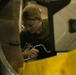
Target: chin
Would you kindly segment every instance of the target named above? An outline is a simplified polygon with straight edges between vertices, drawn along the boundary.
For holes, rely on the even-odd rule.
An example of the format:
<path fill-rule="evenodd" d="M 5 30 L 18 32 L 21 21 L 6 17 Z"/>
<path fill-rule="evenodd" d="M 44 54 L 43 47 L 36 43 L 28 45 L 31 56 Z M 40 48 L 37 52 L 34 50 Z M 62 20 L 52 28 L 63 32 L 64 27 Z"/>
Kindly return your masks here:
<path fill-rule="evenodd" d="M 29 33 L 34 34 L 36 32 L 31 32 Z"/>
<path fill-rule="evenodd" d="M 32 34 L 36 33 L 36 31 L 30 31 L 31 35 Z"/>

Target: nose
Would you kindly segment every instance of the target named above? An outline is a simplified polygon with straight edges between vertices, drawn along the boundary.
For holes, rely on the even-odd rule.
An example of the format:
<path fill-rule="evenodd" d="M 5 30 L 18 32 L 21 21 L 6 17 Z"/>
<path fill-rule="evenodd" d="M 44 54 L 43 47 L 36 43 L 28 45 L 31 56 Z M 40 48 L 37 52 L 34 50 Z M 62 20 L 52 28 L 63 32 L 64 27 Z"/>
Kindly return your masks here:
<path fill-rule="evenodd" d="M 26 27 L 26 30 L 29 31 L 30 31 L 30 27 Z"/>

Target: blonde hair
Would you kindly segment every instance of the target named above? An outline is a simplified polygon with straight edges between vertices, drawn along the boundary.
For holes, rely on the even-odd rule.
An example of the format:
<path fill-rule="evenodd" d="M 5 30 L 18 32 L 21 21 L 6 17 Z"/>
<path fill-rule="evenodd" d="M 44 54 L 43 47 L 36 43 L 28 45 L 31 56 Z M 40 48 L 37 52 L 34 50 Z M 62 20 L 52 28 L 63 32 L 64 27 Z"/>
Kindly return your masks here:
<path fill-rule="evenodd" d="M 33 5 L 28 5 L 23 9 L 22 18 L 23 19 L 41 19 L 39 20 L 43 19 L 41 17 L 41 12 L 39 8 L 37 6 Z"/>

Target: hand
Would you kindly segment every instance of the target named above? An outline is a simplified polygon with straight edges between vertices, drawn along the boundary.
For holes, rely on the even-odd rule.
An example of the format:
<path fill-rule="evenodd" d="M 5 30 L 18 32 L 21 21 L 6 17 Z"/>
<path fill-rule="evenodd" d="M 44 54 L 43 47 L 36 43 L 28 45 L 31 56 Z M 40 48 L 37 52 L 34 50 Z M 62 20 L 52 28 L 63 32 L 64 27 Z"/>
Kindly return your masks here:
<path fill-rule="evenodd" d="M 39 50 L 38 50 L 34 48 L 33 48 L 30 50 L 27 49 L 23 52 L 22 53 L 25 60 L 27 57 L 32 58 L 34 58 L 38 56 Z"/>
<path fill-rule="evenodd" d="M 29 49 L 28 56 L 28 57 L 32 58 L 36 58 L 38 56 L 39 50 L 38 50 L 34 48 L 33 47 L 30 51 Z"/>

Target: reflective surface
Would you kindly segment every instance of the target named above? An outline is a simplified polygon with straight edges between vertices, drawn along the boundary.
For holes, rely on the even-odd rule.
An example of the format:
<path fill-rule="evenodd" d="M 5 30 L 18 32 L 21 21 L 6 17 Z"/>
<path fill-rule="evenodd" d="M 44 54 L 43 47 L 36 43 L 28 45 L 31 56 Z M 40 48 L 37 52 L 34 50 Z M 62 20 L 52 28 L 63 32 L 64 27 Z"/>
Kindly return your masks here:
<path fill-rule="evenodd" d="M 2 70 L 0 70 L 3 75 L 9 74 L 10 75 L 17 75 L 18 69 L 18 68 L 22 66 L 23 62 L 23 57 L 21 51 L 20 45 L 19 30 L 19 26 L 18 22 L 19 18 L 20 6 L 20 0 L 7 0 L 7 2 L 0 10 L 0 67 L 1 65 L 0 69 Z M 3 0 L 2 1 L 3 5 L 5 1 L 3 3 Z"/>

